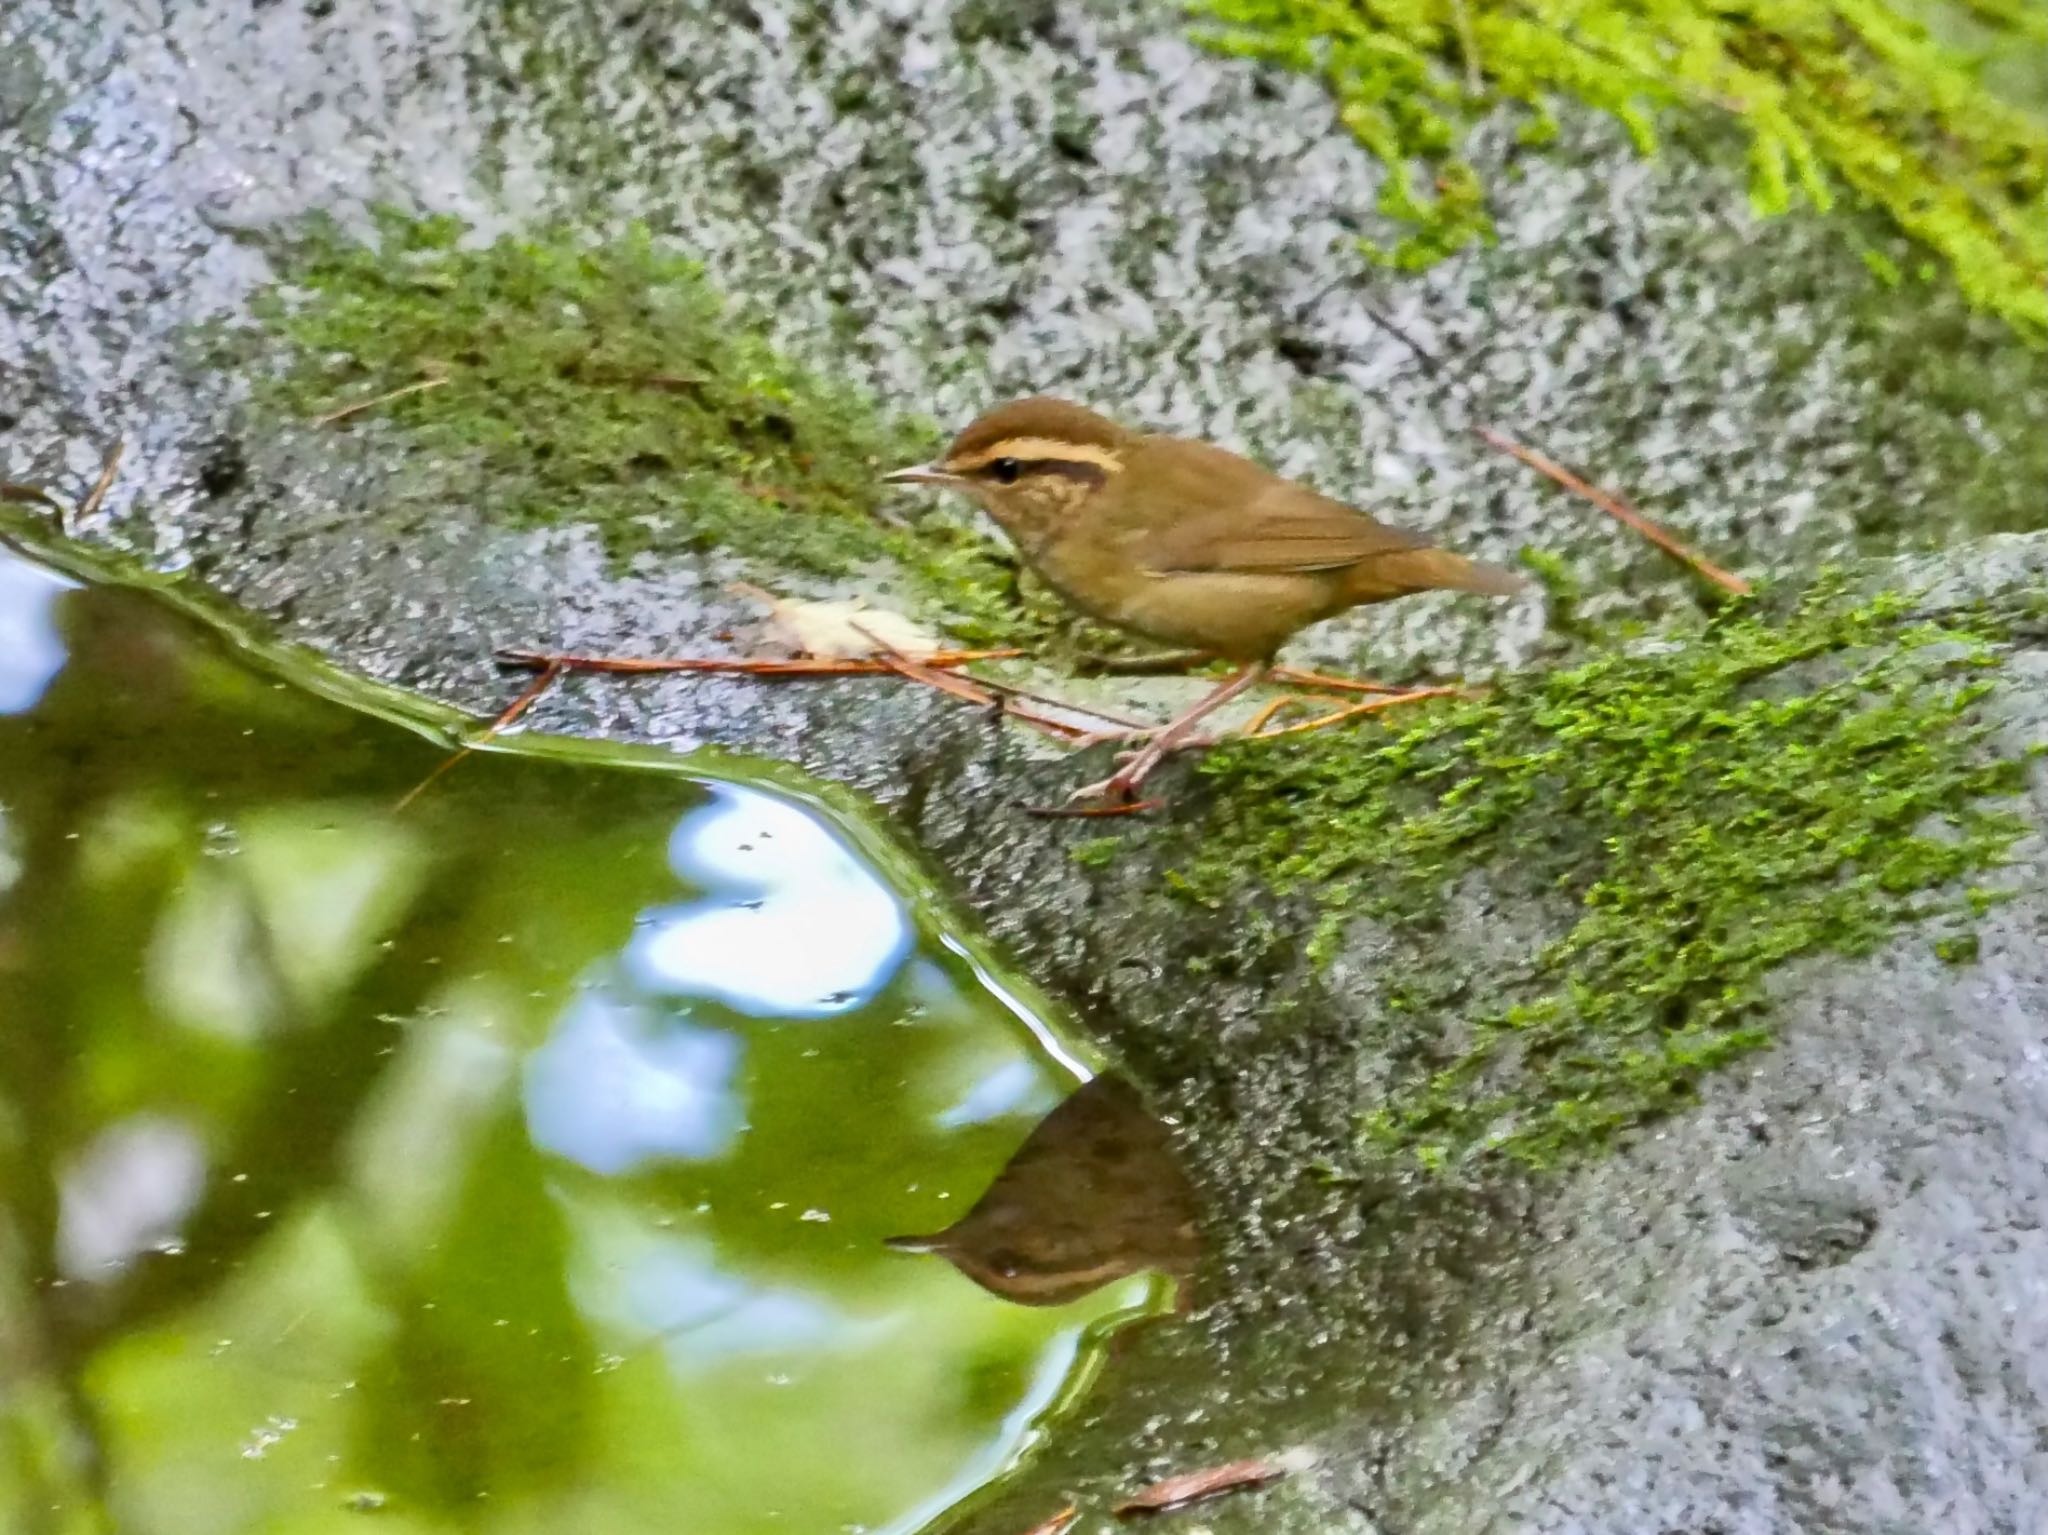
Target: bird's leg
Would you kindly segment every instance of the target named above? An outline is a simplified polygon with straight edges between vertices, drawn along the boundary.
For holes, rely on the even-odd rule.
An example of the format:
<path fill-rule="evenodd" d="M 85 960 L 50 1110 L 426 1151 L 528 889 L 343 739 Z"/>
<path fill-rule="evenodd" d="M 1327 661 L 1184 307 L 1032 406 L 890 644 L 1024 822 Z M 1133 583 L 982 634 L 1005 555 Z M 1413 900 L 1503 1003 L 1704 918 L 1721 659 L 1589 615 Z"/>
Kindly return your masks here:
<path fill-rule="evenodd" d="M 1107 779 L 1072 792 L 1067 803 L 1096 798 L 1117 802 L 1130 800 L 1148 775 L 1169 755 L 1187 744 L 1196 724 L 1258 683 L 1268 670 L 1265 662 L 1245 666 L 1153 736 L 1131 760 L 1126 763 Z"/>

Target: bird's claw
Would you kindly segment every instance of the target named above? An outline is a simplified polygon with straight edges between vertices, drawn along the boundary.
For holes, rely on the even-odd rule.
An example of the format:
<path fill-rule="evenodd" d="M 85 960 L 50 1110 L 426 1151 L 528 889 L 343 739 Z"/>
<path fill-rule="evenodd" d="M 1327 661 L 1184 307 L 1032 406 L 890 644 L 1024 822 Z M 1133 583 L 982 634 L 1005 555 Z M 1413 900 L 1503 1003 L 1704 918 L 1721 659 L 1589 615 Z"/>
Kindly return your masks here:
<path fill-rule="evenodd" d="M 1096 800 L 1112 803 L 1126 802 L 1132 798 L 1136 785 L 1120 771 L 1106 779 L 1077 788 L 1062 800 L 1063 807 Z M 1118 761 L 1135 760 L 1139 752 L 1120 754 Z"/>
<path fill-rule="evenodd" d="M 1029 807 L 1029 814 L 1047 818 L 1083 818 L 1108 817 L 1139 813 L 1158 808 L 1160 802 L 1155 800 L 1138 800 L 1133 797 L 1138 781 L 1121 770 L 1109 778 L 1074 790 L 1056 807 Z"/>
<path fill-rule="evenodd" d="M 1144 740 L 1145 745 L 1116 754 L 1117 771 L 1107 778 L 1073 790 L 1058 807 L 1034 807 L 1030 813 L 1046 817 L 1102 817 L 1137 813 L 1157 807 L 1158 801 L 1135 799 L 1139 786 L 1165 757 L 1181 750 L 1215 744 L 1214 736 L 1192 736 L 1173 743 L 1162 753 L 1153 741 L 1162 731 L 1133 732 L 1127 739 Z"/>

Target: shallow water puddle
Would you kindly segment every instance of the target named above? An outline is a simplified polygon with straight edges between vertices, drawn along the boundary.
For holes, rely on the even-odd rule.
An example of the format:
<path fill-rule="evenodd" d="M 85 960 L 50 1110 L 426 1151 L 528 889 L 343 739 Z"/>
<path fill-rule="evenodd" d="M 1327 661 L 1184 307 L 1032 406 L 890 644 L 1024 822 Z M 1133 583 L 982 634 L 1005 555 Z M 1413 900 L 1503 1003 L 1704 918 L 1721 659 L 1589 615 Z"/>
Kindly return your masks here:
<path fill-rule="evenodd" d="M 391 808 L 447 754 L 447 743 L 288 682 L 144 592 L 76 584 L 0 551 L 0 1432 L 0 1526 L 12 1531 L 289 1531 L 351 1528 L 368 1511 L 389 1531 L 913 1531 L 1016 1459 L 1049 1411 L 1085 1380 L 1107 1320 L 1159 1307 L 1166 1287 L 1135 1269 L 1185 1266 L 1191 1227 L 1146 1160 L 1160 1155 L 1135 1107 L 1100 1086 L 1032 1134 L 1089 1068 L 1017 1001 L 855 828 L 775 788 L 541 753 L 479 752 L 400 814 Z M 887 1239 L 954 1228 L 952 1243 Z"/>

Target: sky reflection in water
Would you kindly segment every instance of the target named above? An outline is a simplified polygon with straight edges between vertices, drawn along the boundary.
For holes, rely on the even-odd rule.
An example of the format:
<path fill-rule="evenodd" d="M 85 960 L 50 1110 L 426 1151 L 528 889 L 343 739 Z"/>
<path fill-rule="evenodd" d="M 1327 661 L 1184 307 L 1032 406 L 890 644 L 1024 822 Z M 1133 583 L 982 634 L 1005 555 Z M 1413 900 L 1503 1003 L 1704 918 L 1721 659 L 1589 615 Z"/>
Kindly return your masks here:
<path fill-rule="evenodd" d="M 573 1003 L 546 1044 L 529 1056 L 525 1080 L 526 1120 L 535 1144 L 602 1174 L 622 1173 L 658 1159 L 700 1160 L 725 1154 L 742 1125 L 741 1111 L 731 1089 L 743 1046 L 736 1036 L 672 1019 L 657 1024 L 650 1008 L 593 984 Z"/>
<path fill-rule="evenodd" d="M 56 575 L 9 557 L 0 549 L 0 715 L 19 714 L 33 707 L 64 662 L 64 648 L 52 619 L 57 597 L 71 585 Z"/>
<path fill-rule="evenodd" d="M 326 1530 L 339 1509 L 376 1508 L 384 1530 L 911 1530 L 1003 1466 L 1077 1367 L 1091 1323 L 1153 1293 L 1119 1256 L 1112 1283 L 1067 1306 L 1015 1305 L 983 1276 L 883 1245 L 893 1232 L 942 1230 L 968 1211 L 1081 1073 L 952 936 L 934 931 L 836 829 L 793 801 L 753 788 L 499 754 L 474 756 L 403 816 L 390 809 L 439 759 L 428 742 L 278 684 L 137 594 L 68 586 L 0 557 L 0 1214 L 0 1335 L 18 1339 L 0 1401 L 0 1529 L 105 1515 L 133 1534 Z"/>
<path fill-rule="evenodd" d="M 684 814 L 669 841 L 670 862 L 679 880 L 710 891 L 710 898 L 651 914 L 626 955 L 635 980 L 652 994 L 717 998 L 753 1016 L 827 1017 L 863 1006 L 873 998 L 909 953 L 912 937 L 909 919 L 898 897 L 813 816 L 792 803 L 744 789 L 723 789 L 708 806 Z"/>

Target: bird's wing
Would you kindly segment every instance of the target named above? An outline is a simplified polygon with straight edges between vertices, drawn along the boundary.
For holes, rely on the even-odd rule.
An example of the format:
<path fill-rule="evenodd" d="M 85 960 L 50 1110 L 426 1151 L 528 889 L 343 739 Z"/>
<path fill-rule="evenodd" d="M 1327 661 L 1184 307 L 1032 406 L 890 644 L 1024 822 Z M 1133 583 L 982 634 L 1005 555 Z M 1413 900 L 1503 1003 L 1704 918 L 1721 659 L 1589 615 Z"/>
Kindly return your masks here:
<path fill-rule="evenodd" d="M 1428 547 L 1427 538 L 1381 524 L 1348 505 L 1278 477 L 1247 460 L 1204 444 L 1187 444 L 1208 449 L 1203 454 L 1178 453 L 1166 477 L 1153 476 L 1154 504 L 1177 508 L 1178 514 L 1158 525 L 1140 530 L 1132 541 L 1132 551 L 1146 569 L 1161 573 L 1207 571 L 1306 573 L 1339 569 L 1375 556 Z"/>

